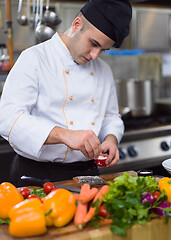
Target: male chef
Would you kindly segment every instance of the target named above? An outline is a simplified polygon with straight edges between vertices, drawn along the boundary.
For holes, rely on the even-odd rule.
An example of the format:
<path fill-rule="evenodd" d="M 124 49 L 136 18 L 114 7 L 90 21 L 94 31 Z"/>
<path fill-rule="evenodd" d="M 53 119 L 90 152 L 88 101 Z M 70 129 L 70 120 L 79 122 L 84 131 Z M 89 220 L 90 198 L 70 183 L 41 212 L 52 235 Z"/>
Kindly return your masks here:
<path fill-rule="evenodd" d="M 112 72 L 109 66 L 98 57 L 102 51 L 109 49 L 112 47 L 119 48 L 129 32 L 129 24 L 131 19 L 132 11 L 129 1 L 125 0 L 89 0 L 72 23 L 70 27 L 63 34 L 55 33 L 53 37 L 49 40 L 25 50 L 21 54 L 9 74 L 5 84 L 0 104 L 0 133 L 9 143 L 16 153 L 15 157 L 11 164 L 11 178 L 8 180 L 17 186 L 21 186 L 25 184 L 22 180 L 22 176 L 36 177 L 42 179 L 49 179 L 52 181 L 57 181 L 71 179 L 75 176 L 98 175 L 99 171 L 93 160 L 103 153 L 108 153 L 106 164 L 107 167 L 113 167 L 119 160 L 119 152 L 117 147 L 123 135 L 124 127 L 118 111 L 118 105 L 115 87 Z"/>

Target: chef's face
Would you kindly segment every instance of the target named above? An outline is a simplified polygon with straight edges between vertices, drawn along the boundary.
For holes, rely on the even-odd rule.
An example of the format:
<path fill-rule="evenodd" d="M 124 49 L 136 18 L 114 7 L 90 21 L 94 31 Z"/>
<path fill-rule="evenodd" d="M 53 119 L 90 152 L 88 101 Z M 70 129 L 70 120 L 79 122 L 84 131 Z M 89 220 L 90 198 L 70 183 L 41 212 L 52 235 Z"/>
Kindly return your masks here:
<path fill-rule="evenodd" d="M 91 60 L 96 60 L 100 53 L 104 50 L 110 49 L 114 43 L 114 41 L 112 40 L 96 28 L 91 24 L 82 16 L 83 17 L 77 17 L 72 24 L 72 33 L 67 45 L 74 60 L 76 62 L 79 64 L 85 64 Z"/>

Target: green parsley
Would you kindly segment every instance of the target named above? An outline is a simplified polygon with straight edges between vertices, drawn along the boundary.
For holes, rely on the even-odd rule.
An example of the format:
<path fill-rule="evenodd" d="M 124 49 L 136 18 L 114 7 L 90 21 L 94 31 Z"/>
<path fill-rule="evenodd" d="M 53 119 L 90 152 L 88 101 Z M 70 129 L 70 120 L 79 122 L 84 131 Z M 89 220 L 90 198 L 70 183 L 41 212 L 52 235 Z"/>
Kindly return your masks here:
<path fill-rule="evenodd" d="M 32 192 L 29 194 L 34 195 L 36 195 L 40 198 L 42 198 L 48 195 L 44 193 L 43 188 L 39 189 L 33 188 Z"/>
<path fill-rule="evenodd" d="M 10 223 L 10 219 L 8 218 L 6 219 L 0 219 L 0 224 L 9 224 Z"/>
<path fill-rule="evenodd" d="M 156 179 L 151 177 L 131 177 L 128 173 L 124 173 L 124 175 L 114 179 L 114 182 L 108 182 L 110 187 L 109 191 L 107 193 L 103 198 L 105 207 L 110 214 L 113 221 L 111 225 L 111 231 L 115 234 L 122 236 L 126 236 L 126 229 L 137 223 L 144 224 L 151 219 L 154 214 L 149 212 L 149 207 L 145 204 L 141 204 L 142 192 L 148 192 L 152 193 L 158 189 L 158 185 Z M 160 199 L 163 200 L 163 194 Z"/>

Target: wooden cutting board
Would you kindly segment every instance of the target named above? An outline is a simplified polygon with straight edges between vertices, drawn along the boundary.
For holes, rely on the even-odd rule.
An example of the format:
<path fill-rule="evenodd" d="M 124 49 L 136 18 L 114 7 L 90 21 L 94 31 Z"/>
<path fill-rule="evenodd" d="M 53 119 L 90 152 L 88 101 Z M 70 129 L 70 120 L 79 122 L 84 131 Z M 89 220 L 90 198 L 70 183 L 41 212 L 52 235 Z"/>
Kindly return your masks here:
<path fill-rule="evenodd" d="M 136 225 L 127 230 L 127 236 L 123 238 L 115 235 L 110 231 L 110 225 L 100 226 L 99 228 L 91 227 L 86 227 L 82 230 L 77 229 L 72 222 L 66 226 L 61 228 L 57 228 L 53 227 L 49 228 L 48 229 L 47 233 L 41 236 L 28 238 L 22 238 L 22 240 L 77 240 L 75 239 L 82 240 L 138 240 L 171 240 L 171 218 L 167 224 L 161 219 L 156 219 L 149 222 L 143 226 L 141 225 Z M 17 238 L 12 237 L 8 232 L 8 225 L 0 225 L 0 239 L 5 240 L 16 240 Z M 107 182 L 110 181 L 119 176 L 123 175 L 123 173 L 115 173 L 113 174 L 109 174 L 100 176 Z M 69 181 L 63 181 L 59 183 L 69 186 L 76 187 L 73 181 L 67 180 Z M 136 172 L 130 171 L 128 173 L 133 176 L 137 176 Z"/>

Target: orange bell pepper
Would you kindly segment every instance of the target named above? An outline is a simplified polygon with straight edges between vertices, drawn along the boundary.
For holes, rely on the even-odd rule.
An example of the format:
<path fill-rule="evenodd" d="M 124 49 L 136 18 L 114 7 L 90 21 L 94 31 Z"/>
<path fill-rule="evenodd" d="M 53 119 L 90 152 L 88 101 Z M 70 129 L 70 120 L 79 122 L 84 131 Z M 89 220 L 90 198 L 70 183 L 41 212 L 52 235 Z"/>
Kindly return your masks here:
<path fill-rule="evenodd" d="M 50 214 L 45 217 L 47 226 L 51 226 L 60 227 L 64 226 L 70 222 L 73 219 L 76 209 L 75 199 L 73 194 L 69 191 L 64 189 L 56 189 L 48 194 L 47 196 L 43 198 L 43 203 L 44 211 L 45 213 L 50 211 L 51 210 Z"/>
<path fill-rule="evenodd" d="M 4 183 L 0 184 L 0 218 L 5 219 L 9 217 L 9 212 L 12 207 L 19 203 L 23 201 L 24 199 L 22 195 L 14 185 L 8 182 L 2 182 Z"/>
<path fill-rule="evenodd" d="M 167 196 L 167 200 L 171 203 L 171 178 L 167 177 L 163 177 L 165 178 L 160 179 L 158 183 L 160 191 L 163 192 L 161 191 L 165 190 L 165 195 Z"/>
<path fill-rule="evenodd" d="M 9 232 L 12 236 L 17 237 L 26 237 L 37 236 L 43 234 L 47 231 L 45 217 L 42 204 L 39 199 L 35 198 L 31 198 L 33 199 L 28 199 L 16 205 L 10 210 L 9 215 L 10 220 L 11 220 L 9 224 Z"/>

